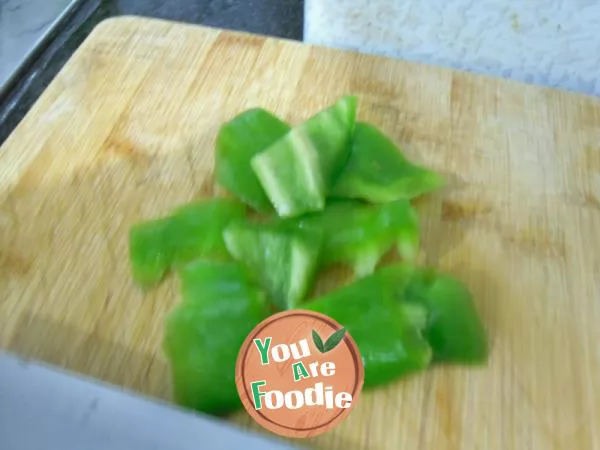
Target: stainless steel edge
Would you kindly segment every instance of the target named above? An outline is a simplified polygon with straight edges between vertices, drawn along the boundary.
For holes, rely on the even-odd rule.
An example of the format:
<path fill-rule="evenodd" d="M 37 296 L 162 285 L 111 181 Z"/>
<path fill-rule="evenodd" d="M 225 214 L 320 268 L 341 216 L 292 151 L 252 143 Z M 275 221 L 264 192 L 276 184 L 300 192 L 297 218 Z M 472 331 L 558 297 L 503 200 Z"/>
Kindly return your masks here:
<path fill-rule="evenodd" d="M 10 88 L 20 74 L 22 74 L 24 68 L 32 62 L 33 58 L 35 58 L 56 30 L 76 9 L 84 0 L 72 0 L 47 26 L 39 30 L 39 35 L 35 41 L 29 46 L 23 48 L 21 57 L 17 65 L 11 68 L 8 76 L 3 79 L 0 76 L 0 98 Z M 5 63 L 0 52 L 0 64 Z M 38 0 L 36 1 L 46 2 L 52 0 Z M 19 40 L 18 36 L 14 36 L 13 40 Z M 12 45 L 16 45 L 14 42 Z"/>
<path fill-rule="evenodd" d="M 170 405 L 138 396 L 127 391 L 50 367 L 40 363 L 25 360 L 13 355 L 0 352 L 0 449 L 7 450 L 195 450 L 203 449 L 212 450 L 236 449 L 253 450 L 290 450 L 296 448 L 285 442 L 239 429 L 228 423 L 182 410 Z"/>

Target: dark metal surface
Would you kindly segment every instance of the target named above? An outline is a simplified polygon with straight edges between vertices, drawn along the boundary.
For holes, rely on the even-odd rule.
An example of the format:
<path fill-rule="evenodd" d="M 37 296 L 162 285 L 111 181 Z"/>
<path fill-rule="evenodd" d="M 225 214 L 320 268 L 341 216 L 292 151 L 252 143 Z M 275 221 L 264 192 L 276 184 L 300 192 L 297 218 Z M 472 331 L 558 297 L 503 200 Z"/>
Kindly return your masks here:
<path fill-rule="evenodd" d="M 18 358 L 0 351 L 0 449 L 5 450 L 194 450 L 202 449 L 213 450 L 289 450 L 300 449 L 274 437 L 243 430 L 228 423 L 208 416 L 195 414 L 172 406 L 136 395 L 125 390 L 59 370 L 52 367 Z"/>
<path fill-rule="evenodd" d="M 38 55 L 38 50 L 44 48 L 47 42 L 54 37 L 55 31 L 60 29 L 61 24 L 72 14 L 83 0 L 0 0 L 0 97 L 21 74 L 21 69 L 34 62 Z"/>

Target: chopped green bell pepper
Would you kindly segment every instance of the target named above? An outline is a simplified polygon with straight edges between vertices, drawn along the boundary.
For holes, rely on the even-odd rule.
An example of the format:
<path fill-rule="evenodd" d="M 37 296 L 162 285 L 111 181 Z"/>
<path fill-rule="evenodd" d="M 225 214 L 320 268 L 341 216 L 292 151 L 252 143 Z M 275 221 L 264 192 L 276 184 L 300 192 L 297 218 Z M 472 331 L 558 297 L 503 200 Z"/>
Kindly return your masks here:
<path fill-rule="evenodd" d="M 279 216 L 284 217 L 293 217 L 309 212 L 324 209 L 327 192 L 345 164 L 349 154 L 351 140 L 355 122 L 357 103 L 356 97 L 346 96 L 332 106 L 317 114 L 293 129 L 267 149 L 253 157 L 251 164 L 256 175 Z"/>
<path fill-rule="evenodd" d="M 218 262 L 196 261 L 178 269 L 182 284 L 183 302 L 170 312 L 166 320 L 163 347 L 170 364 L 175 402 L 182 406 L 201 412 L 219 415 L 227 414 L 241 407 L 241 402 L 235 385 L 235 367 L 238 353 L 245 339 L 255 326 L 267 317 L 270 311 L 264 294 L 253 285 L 243 266 L 233 262 Z"/>
<path fill-rule="evenodd" d="M 313 284 L 317 268 L 322 239 L 322 234 L 320 230 L 305 230 L 277 221 L 266 223 L 252 223 L 248 221 L 238 221 L 230 225 L 224 232 L 225 241 L 231 255 L 237 260 L 244 263 L 260 282 L 271 298 L 277 308 L 281 310 L 293 308 L 305 297 Z"/>
<path fill-rule="evenodd" d="M 370 205 L 354 200 L 330 200 L 324 210 L 289 220 L 297 223 L 300 228 L 322 230 L 324 234 L 320 263 L 321 268 L 336 263 L 348 264 L 354 269 L 355 275 L 361 277 L 372 273 L 383 256 L 396 244 L 400 255 L 404 260 L 415 261 L 419 250 L 419 219 L 416 211 L 406 199 L 384 204 Z"/>
<path fill-rule="evenodd" d="M 363 360 L 365 375 L 364 388 L 385 384 L 428 367 L 431 359 L 431 348 L 421 333 L 425 312 L 416 305 L 408 305 L 397 301 L 396 297 L 404 291 L 414 269 L 411 265 L 399 263 L 379 270 L 373 274 L 307 303 L 303 308 L 309 310 L 319 312 L 332 318 L 345 327 L 356 343 Z"/>
<path fill-rule="evenodd" d="M 409 283 L 404 297 L 406 301 L 426 308 L 428 318 L 425 330 L 425 337 L 433 349 L 435 361 L 468 364 L 477 364 L 487 362 L 488 352 L 488 343 L 486 333 L 473 302 L 472 296 L 468 288 L 458 280 L 449 275 L 440 273 L 436 270 L 427 268 L 417 270 Z"/>
<path fill-rule="evenodd" d="M 410 199 L 435 190 L 443 186 L 444 182 L 441 176 L 432 171 L 414 164 L 406 159 L 395 144 L 377 128 L 367 123 L 358 122 L 355 127 L 350 156 L 345 168 L 337 179 L 330 195 L 334 197 L 347 198 L 356 198 L 376 203 L 387 202 L 402 199 Z"/>
<path fill-rule="evenodd" d="M 269 112 L 261 108 L 253 108 L 238 115 L 221 127 L 217 137 L 215 159 L 215 171 L 217 183 L 227 189 L 239 199 L 256 210 L 262 212 L 272 212 L 272 206 L 251 166 L 251 161 L 253 157 L 267 148 L 290 131 L 291 127 Z"/>
<path fill-rule="evenodd" d="M 243 218 L 247 212 L 245 206 L 231 199 L 216 199 L 196 201 L 178 208 L 170 216 L 136 224 L 130 230 L 129 249 L 133 278 L 142 287 L 147 288 L 161 281 L 170 268 L 200 257 L 207 257 L 221 259 L 230 259 L 222 234 L 227 225 L 233 220 Z"/>

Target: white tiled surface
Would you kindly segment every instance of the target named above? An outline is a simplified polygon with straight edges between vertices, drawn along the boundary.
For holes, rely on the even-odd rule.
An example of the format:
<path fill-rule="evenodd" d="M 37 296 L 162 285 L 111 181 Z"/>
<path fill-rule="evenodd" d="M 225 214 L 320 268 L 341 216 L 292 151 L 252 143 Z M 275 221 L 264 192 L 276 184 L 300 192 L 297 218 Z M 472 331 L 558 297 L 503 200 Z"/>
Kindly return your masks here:
<path fill-rule="evenodd" d="M 305 42 L 372 53 L 461 69 L 600 96 L 600 0 L 305 0 Z"/>

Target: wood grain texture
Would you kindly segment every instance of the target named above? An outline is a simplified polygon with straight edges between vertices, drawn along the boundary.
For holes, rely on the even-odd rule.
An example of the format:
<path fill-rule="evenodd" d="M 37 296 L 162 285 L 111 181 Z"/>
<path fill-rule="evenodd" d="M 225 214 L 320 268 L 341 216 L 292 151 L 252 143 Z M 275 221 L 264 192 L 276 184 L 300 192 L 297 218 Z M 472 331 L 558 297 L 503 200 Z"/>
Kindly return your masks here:
<path fill-rule="evenodd" d="M 348 93 L 360 96 L 359 118 L 372 121 L 403 145 L 408 156 L 447 175 L 450 187 L 421 203 L 425 259 L 462 279 L 471 287 L 493 344 L 488 368 L 441 367 L 364 395 L 351 415 L 336 431 L 309 441 L 309 445 L 325 449 L 600 449 L 600 102 L 592 98 L 380 58 L 211 29 L 133 18 L 104 21 L 88 38 L 0 150 L 0 346 L 158 397 L 169 398 L 168 369 L 160 347 L 164 314 L 178 301 L 176 282 L 172 280 L 144 297 L 131 282 L 127 254 L 127 231 L 134 222 L 164 214 L 174 206 L 214 192 L 211 174 L 215 135 L 221 123 L 246 108 L 261 105 L 296 123 Z M 233 420 L 253 427 L 244 412 Z"/>

